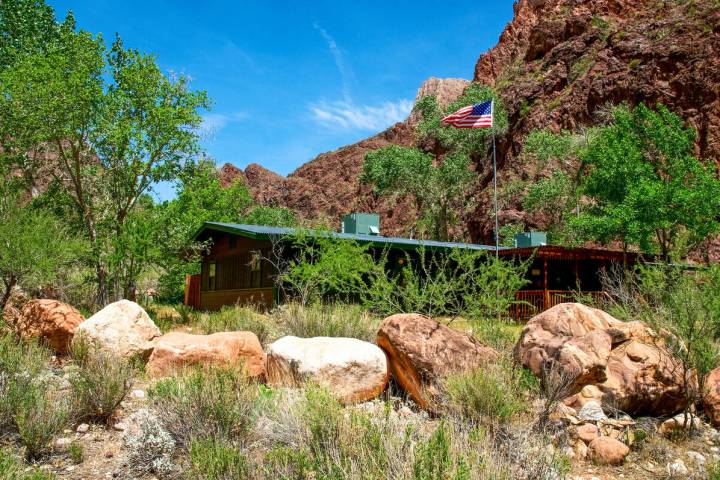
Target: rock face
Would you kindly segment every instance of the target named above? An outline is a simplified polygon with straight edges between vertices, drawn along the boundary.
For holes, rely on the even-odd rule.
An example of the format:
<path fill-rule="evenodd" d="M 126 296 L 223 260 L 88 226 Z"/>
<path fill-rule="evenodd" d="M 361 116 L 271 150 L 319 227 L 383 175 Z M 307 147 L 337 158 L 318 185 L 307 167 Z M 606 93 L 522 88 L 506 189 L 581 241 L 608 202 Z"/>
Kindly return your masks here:
<path fill-rule="evenodd" d="M 203 365 L 238 365 L 243 364 L 249 376 L 259 378 L 264 377 L 264 356 L 262 348 L 257 336 L 251 332 L 222 332 L 209 335 L 196 335 L 178 332 L 170 332 L 156 339 L 153 351 L 146 366 L 146 372 L 151 377 L 161 377 L 169 375 L 178 369 L 188 366 Z"/>
<path fill-rule="evenodd" d="M 720 368 L 716 368 L 708 374 L 705 380 L 705 391 L 703 397 L 703 404 L 705 412 L 713 425 L 720 426 Z"/>
<path fill-rule="evenodd" d="M 532 318 L 524 329 L 514 351 L 516 359 L 540 377 L 543 370 L 553 364 L 566 374 L 567 378 L 574 379 L 573 386 L 578 393 L 565 400 L 567 404 L 579 407 L 594 400 L 632 414 L 664 415 L 676 413 L 683 407 L 683 383 L 682 372 L 678 362 L 664 347 L 664 339 L 640 322 L 622 322 L 604 312 L 576 303 L 564 303 L 556 306 Z"/>
<path fill-rule="evenodd" d="M 292 336 L 285 336 L 267 346 L 266 367 L 268 384 L 282 386 L 296 386 L 307 381 L 311 381 L 329 389 L 344 403 L 350 403 L 366 401 L 376 397 L 385 389 L 388 379 L 388 369 L 386 357 L 382 350 L 373 344 L 356 339 L 326 337 L 300 338 Z"/>
<path fill-rule="evenodd" d="M 37 338 L 61 355 L 68 353 L 71 341 L 76 329 L 84 320 L 83 315 L 74 307 L 56 300 L 44 299 L 38 299 L 27 302 L 13 325 L 18 334 L 25 338 Z"/>
<path fill-rule="evenodd" d="M 139 355 L 146 359 L 151 353 L 153 349 L 152 340 L 161 335 L 160 331 L 144 310 L 137 304 L 128 300 L 121 300 L 107 306 L 88 319 L 81 323 L 76 329 L 75 340 L 83 339 L 124 358 L 128 358 Z"/>
<path fill-rule="evenodd" d="M 606 436 L 598 437 L 591 441 L 588 447 L 588 455 L 597 463 L 611 465 L 621 465 L 624 461 L 629 452 L 628 446 L 618 440 Z"/>
<path fill-rule="evenodd" d="M 377 339 L 377 343 L 387 354 L 391 373 L 395 379 L 420 407 L 431 409 L 432 397 L 438 393 L 438 382 L 449 375 L 475 368 L 498 357 L 497 352 L 491 348 L 483 345 L 472 336 L 445 326 L 430 318 L 417 314 L 397 314 L 384 319 L 379 328 Z"/>

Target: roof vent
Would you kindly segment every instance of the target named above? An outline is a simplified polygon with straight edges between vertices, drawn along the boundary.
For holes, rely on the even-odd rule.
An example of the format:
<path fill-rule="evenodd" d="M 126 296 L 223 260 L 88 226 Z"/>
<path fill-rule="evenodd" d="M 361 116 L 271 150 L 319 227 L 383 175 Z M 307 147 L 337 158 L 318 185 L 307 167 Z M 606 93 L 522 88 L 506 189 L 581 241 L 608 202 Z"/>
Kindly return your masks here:
<path fill-rule="evenodd" d="M 378 214 L 370 213 L 352 213 L 342 217 L 342 233 L 371 235 L 380 236 L 380 220 Z"/>
<path fill-rule="evenodd" d="M 514 235 L 514 244 L 516 248 L 538 247 L 547 245 L 547 236 L 546 232 L 532 231 L 528 232 L 518 233 Z"/>

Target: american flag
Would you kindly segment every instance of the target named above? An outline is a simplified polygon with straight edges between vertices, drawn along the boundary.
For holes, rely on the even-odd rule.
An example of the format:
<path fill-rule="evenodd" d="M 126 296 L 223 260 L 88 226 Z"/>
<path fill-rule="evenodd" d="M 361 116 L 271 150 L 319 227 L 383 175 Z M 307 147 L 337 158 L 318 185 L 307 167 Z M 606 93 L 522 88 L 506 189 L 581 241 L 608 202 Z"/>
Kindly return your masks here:
<path fill-rule="evenodd" d="M 493 126 L 493 101 L 489 100 L 484 102 L 464 107 L 449 115 L 442 119 L 443 123 L 455 126 L 457 128 L 487 128 Z"/>

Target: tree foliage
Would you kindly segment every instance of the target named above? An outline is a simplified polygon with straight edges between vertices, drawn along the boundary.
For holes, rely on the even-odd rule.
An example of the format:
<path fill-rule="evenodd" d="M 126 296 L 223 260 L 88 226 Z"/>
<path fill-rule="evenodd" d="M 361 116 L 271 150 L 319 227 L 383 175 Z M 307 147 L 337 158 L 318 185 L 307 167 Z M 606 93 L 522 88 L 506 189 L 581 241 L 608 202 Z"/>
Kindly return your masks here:
<path fill-rule="evenodd" d="M 81 258 L 84 245 L 73 237 L 68 231 L 55 217 L 44 210 L 34 208 L 30 205 L 24 206 L 8 181 L 0 181 L 0 192 L 2 196 L 0 203 L 0 278 L 2 285 L 0 292 L 0 312 L 4 309 L 13 288 L 18 286 L 31 291 L 43 287 L 57 279 L 60 273 Z"/>
<path fill-rule="evenodd" d="M 620 241 L 625 245 L 636 244 L 645 252 L 662 254 L 663 258 L 683 254 L 696 247 L 711 234 L 720 231 L 720 185 L 715 164 L 696 157 L 694 153 L 695 130 L 685 126 L 681 118 L 659 103 L 654 110 L 640 103 L 635 109 L 622 104 L 612 110 L 611 121 L 606 125 L 587 130 L 579 136 L 565 132 L 554 134 L 544 130 L 533 132 L 526 141 L 525 152 L 544 162 L 552 160 L 559 162 L 559 171 L 530 187 L 525 202 L 526 209 L 547 213 L 551 227 L 564 232 L 565 238 L 597 240 L 601 242 Z"/>
<path fill-rule="evenodd" d="M 11 66 L 0 72 L 0 136 L 5 159 L 31 179 L 37 176 L 40 165 L 65 187 L 93 249 L 98 289 L 98 303 L 103 304 L 109 300 L 110 286 L 117 299 L 128 286 L 120 283 L 129 278 L 126 271 L 110 271 L 111 266 L 127 264 L 111 261 L 119 240 L 126 238 L 126 220 L 141 198 L 155 182 L 175 179 L 184 163 L 198 152 L 198 130 L 201 120 L 199 110 L 209 105 L 205 93 L 190 91 L 186 77 L 169 77 L 162 73 L 153 57 L 124 47 L 119 37 L 108 50 L 102 38 L 74 28 L 70 21 L 57 26 L 58 40 L 46 44 L 42 53 L 32 52 L 18 58 Z"/>
<path fill-rule="evenodd" d="M 472 166 L 477 159 L 486 156 L 493 129 L 498 132 L 503 132 L 507 127 L 507 120 L 502 101 L 489 87 L 478 84 L 471 84 L 459 99 L 446 108 L 441 108 L 434 97 L 428 96 L 421 99 L 414 108 L 423 116 L 416 130 L 421 139 L 434 144 L 431 154 L 420 149 L 393 145 L 381 148 L 366 155 L 361 182 L 374 185 L 376 194 L 406 196 L 412 197 L 421 215 L 418 225 L 420 235 L 442 240 L 450 240 L 453 228 L 458 225 L 470 203 L 468 199 L 475 177 Z M 492 98 L 495 102 L 495 123 L 492 129 L 458 129 L 441 123 L 443 117 L 463 106 L 480 102 Z"/>

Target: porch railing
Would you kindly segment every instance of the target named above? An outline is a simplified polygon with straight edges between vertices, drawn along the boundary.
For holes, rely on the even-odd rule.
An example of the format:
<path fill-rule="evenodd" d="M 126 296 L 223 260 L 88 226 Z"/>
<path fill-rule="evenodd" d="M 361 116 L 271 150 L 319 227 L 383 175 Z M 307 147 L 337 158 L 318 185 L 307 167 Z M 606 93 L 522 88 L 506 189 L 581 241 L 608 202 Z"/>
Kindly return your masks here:
<path fill-rule="evenodd" d="M 576 301 L 578 292 L 563 290 L 522 290 L 517 292 L 516 296 L 517 304 L 511 306 L 511 316 L 516 320 L 526 320 L 539 313 L 561 303 Z M 604 291 L 581 291 L 579 295 L 588 295 L 592 297 L 594 301 L 599 301 L 607 295 Z"/>

